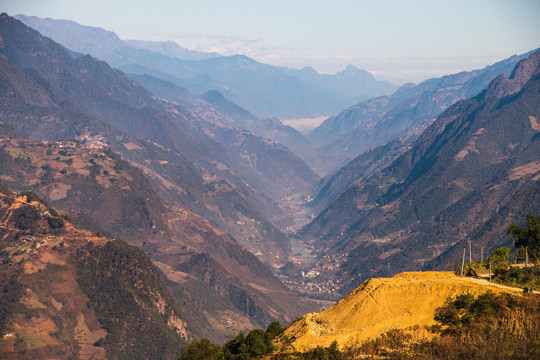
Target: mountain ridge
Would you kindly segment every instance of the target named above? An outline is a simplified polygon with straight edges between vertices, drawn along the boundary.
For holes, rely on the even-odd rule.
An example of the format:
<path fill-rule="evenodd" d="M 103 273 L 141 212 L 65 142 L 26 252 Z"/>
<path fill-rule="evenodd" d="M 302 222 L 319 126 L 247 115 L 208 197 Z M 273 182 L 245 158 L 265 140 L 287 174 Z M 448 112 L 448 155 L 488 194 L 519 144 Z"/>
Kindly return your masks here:
<path fill-rule="evenodd" d="M 534 191 L 537 182 L 538 138 L 534 120 L 539 116 L 537 89 L 540 53 L 535 53 L 517 63 L 513 76 L 508 81 L 503 77 L 496 78 L 486 90 L 473 98 L 458 102 L 445 111 L 418 139 L 412 147 L 387 166 L 352 184 L 311 223 L 302 230 L 304 238 L 317 246 L 320 254 L 329 251 L 345 261 L 336 275 L 349 278 L 352 282 L 345 290 L 349 290 L 363 279 L 377 274 L 388 275 L 401 270 L 415 269 L 435 259 L 458 242 L 463 243 L 469 234 L 480 228 L 496 214 L 496 209 L 509 205 L 515 199 L 527 200 L 519 195 L 523 191 Z M 499 235 L 493 239 L 484 239 L 484 249 L 505 245 L 504 229 L 498 228 Z M 436 261 L 439 267 L 448 265 L 449 258 L 440 258 Z M 534 211 L 534 206 L 521 205 Z M 518 217 L 508 221 L 520 221 Z M 454 260 L 458 250 L 454 250 Z"/>
<path fill-rule="evenodd" d="M 298 308 L 311 308 L 309 304 L 299 302 L 265 265 L 261 263 L 214 223 L 199 217 L 188 210 L 163 203 L 140 172 L 122 160 L 108 149 L 90 149 L 73 142 L 54 143 L 3 139 L 0 151 L 2 180 L 19 191 L 31 189 L 64 211 L 78 212 L 97 223 L 113 236 L 117 236 L 145 251 L 163 273 L 164 279 L 173 290 L 184 314 L 186 325 L 195 336 L 205 336 L 221 342 L 236 331 L 245 331 L 255 326 L 263 326 L 274 320 L 289 321 L 298 314 Z M 198 293 L 186 294 L 186 286 L 214 298 L 214 305 L 197 305 L 197 311 L 184 305 Z M 225 319 L 236 320 L 227 325 Z"/>
<path fill-rule="evenodd" d="M 377 146 L 381 146 L 390 141 L 417 128 L 424 128 L 428 126 L 448 107 L 461 99 L 469 98 L 478 94 L 489 85 L 490 81 L 500 74 L 510 75 L 518 61 L 534 52 L 532 51 L 519 56 L 515 55 L 509 58 L 488 66 L 482 69 L 448 75 L 438 78 L 429 79 L 417 85 L 407 84 L 399 88 L 394 94 L 368 100 L 350 107 L 339 114 L 326 120 L 309 134 L 308 138 L 319 147 L 318 152 L 306 160 L 321 173 L 333 170 L 340 164 L 344 165 L 364 152 Z"/>
<path fill-rule="evenodd" d="M 182 309 L 199 309 L 199 313 L 186 313 L 195 334 L 206 334 L 217 341 L 224 341 L 233 330 L 245 330 L 277 318 L 283 321 L 294 318 L 302 307 L 312 307 L 289 292 L 253 254 L 247 254 L 249 247 L 271 266 L 287 258 L 290 247 L 289 239 L 258 210 L 266 206 L 266 213 L 281 214 L 279 206 L 225 165 L 209 158 L 209 153 L 197 153 L 195 145 L 181 154 L 172 147 L 182 140 L 170 133 L 163 135 L 171 147 L 159 143 L 160 139 L 149 130 L 146 139 L 123 133 L 102 118 L 131 114 L 123 130 L 130 130 L 129 125 L 146 119 L 146 129 L 175 129 L 179 122 L 190 136 L 188 144 L 202 144 L 215 133 L 214 141 L 205 144 L 207 148 L 219 149 L 221 158 L 230 162 L 251 153 L 236 143 L 236 136 L 247 136 L 239 132 L 224 134 L 225 130 L 217 128 L 195 128 L 196 120 L 167 104 L 154 99 L 146 90 L 131 83 L 122 73 L 88 56 L 75 59 L 61 47 L 4 14 L 0 16 L 1 55 L 2 97 L 0 111 L 1 119 L 35 141 L 21 140 L 20 144 L 5 142 L 6 150 L 2 150 L 4 179 L 14 186 L 27 186 L 70 210 L 78 210 L 95 222 L 103 222 L 103 227 L 145 250 L 168 279 L 178 301 L 182 301 Z M 212 287 L 212 276 L 202 278 L 174 267 L 193 259 L 205 262 L 200 253 L 212 254 L 210 265 L 227 279 L 227 291 Z M 252 151 L 263 151 L 256 146 L 265 146 L 285 153 L 283 159 L 292 155 L 284 148 L 250 134 Z M 217 225 L 186 209 L 183 203 L 229 227 L 225 230 L 240 235 L 241 246 Z M 42 59 L 25 59 L 25 43 L 40 51 Z M 52 69 L 48 81 L 40 71 L 41 60 L 45 69 Z M 88 114 L 87 108 L 92 102 L 104 106 Z M 9 63 L 6 59 L 16 60 L 33 67 L 32 69 Z M 39 44 L 50 44 L 54 52 L 50 54 Z M 55 85 L 55 81 L 61 85 L 67 78 L 71 81 L 62 89 Z M 83 94 L 94 96 L 85 102 L 79 99 Z M 71 74 L 59 76 L 62 71 Z M 113 121 L 123 121 L 121 116 Z M 214 299 L 210 304 L 205 298 Z"/>
<path fill-rule="evenodd" d="M 447 300 L 463 294 L 476 295 L 488 292 L 519 294 L 521 289 L 510 290 L 492 286 L 470 278 L 461 278 L 450 272 L 410 272 L 398 274 L 391 278 L 373 278 L 366 281 L 336 304 L 321 313 L 308 314 L 288 328 L 280 339 L 294 338 L 297 350 L 305 352 L 319 347 L 329 347 L 333 341 L 338 341 L 338 348 L 344 349 L 350 346 L 358 346 L 368 340 L 376 338 L 386 332 L 395 329 L 422 332 L 426 326 L 435 325 L 434 315 L 437 308 L 443 306 Z"/>

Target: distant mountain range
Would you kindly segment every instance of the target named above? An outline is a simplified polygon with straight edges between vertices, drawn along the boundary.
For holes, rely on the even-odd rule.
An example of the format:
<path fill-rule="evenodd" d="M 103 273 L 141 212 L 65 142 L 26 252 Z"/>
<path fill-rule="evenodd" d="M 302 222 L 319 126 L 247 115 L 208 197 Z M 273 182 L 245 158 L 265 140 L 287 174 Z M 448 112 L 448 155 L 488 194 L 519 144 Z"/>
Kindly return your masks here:
<path fill-rule="evenodd" d="M 311 223 L 304 228 L 302 236 L 316 246 L 321 257 L 343 257 L 344 263 L 335 276 L 351 282 L 345 293 L 368 277 L 391 274 L 408 269 L 429 268 L 451 264 L 468 240 L 473 240 L 474 258 L 480 258 L 481 246 L 486 252 L 495 246 L 508 243 L 505 231 L 510 222 L 521 223 L 527 213 L 539 213 L 540 179 L 540 124 L 539 74 L 540 51 L 519 62 L 509 78 L 503 75 L 497 76 L 485 91 L 470 99 L 460 101 L 447 109 L 433 124 L 429 126 L 409 149 L 389 164 L 348 185 L 345 177 L 340 183 L 346 189 Z M 360 156 L 356 169 L 361 165 L 361 158 L 368 164 L 377 159 L 378 153 Z"/>
<path fill-rule="evenodd" d="M 220 56 L 215 53 L 208 53 L 191 50 L 184 48 L 173 42 L 142 41 L 138 40 L 122 40 L 113 32 L 90 26 L 85 26 L 69 20 L 55 20 L 48 18 L 43 19 L 35 16 L 16 15 L 14 17 L 48 37 L 49 37 L 71 50 L 81 53 L 83 55 L 89 54 L 102 59 L 107 56 L 111 56 L 119 49 L 123 47 L 130 47 L 143 50 L 149 50 L 161 54 L 186 60 L 198 60 L 207 59 Z"/>
<path fill-rule="evenodd" d="M 195 93 L 201 93 L 217 89 L 230 100 L 262 118 L 273 116 L 284 119 L 306 118 L 333 114 L 359 101 L 392 93 L 396 88 L 385 81 L 377 81 L 371 74 L 350 66 L 343 72 L 332 75 L 319 74 L 313 69 L 292 70 L 263 64 L 244 56 L 238 55 L 226 57 L 186 50 L 171 43 L 131 41 L 120 40 L 116 34 L 102 29 L 79 25 L 71 21 L 46 19 L 21 15 L 17 15 L 18 19 L 75 52 L 95 56 L 128 73 L 151 75 L 160 79 L 170 81 Z"/>
<path fill-rule="evenodd" d="M 240 129 L 252 132 L 260 136 L 284 145 L 296 154 L 302 158 L 308 156 L 314 149 L 307 137 L 292 127 L 285 125 L 277 118 L 259 118 L 224 97 L 219 91 L 213 90 L 200 95 L 194 95 L 187 89 L 176 85 L 171 82 L 159 79 L 149 75 L 141 75 L 129 74 L 129 78 L 140 84 L 157 97 L 178 103 L 195 113 L 203 120 L 222 127 Z"/>

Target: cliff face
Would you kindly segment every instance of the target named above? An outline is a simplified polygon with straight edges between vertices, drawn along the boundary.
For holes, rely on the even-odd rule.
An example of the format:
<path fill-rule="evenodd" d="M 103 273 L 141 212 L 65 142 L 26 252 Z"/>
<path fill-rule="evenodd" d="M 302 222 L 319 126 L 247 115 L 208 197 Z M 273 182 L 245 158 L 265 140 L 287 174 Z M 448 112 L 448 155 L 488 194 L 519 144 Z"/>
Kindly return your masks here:
<path fill-rule="evenodd" d="M 306 351 L 320 346 L 328 347 L 335 339 L 341 347 L 357 344 L 377 337 L 387 331 L 394 329 L 406 329 L 417 325 L 421 328 L 435 324 L 434 318 L 435 310 L 443 305 L 447 299 L 466 293 L 477 295 L 488 291 L 496 292 L 512 292 L 517 290 L 496 287 L 471 278 L 461 278 L 450 272 L 409 272 L 399 274 L 391 278 L 376 278 L 368 280 L 339 302 L 323 312 L 308 314 L 288 328 L 282 338 L 295 337 L 299 340 L 292 345 L 297 346 L 300 351 Z"/>

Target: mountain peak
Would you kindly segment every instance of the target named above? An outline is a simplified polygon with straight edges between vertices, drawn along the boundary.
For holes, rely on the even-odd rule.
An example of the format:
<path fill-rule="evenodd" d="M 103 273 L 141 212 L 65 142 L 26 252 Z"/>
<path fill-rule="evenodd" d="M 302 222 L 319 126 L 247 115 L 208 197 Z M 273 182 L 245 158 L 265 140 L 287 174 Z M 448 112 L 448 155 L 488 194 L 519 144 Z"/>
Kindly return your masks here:
<path fill-rule="evenodd" d="M 201 95 L 202 99 L 208 103 L 214 105 L 222 104 L 227 103 L 229 102 L 221 92 L 217 90 L 211 90 Z"/>
<path fill-rule="evenodd" d="M 372 74 L 365 70 L 357 68 L 356 66 L 349 64 L 344 70 L 343 72 L 344 74 L 353 75 L 372 76 Z"/>
<path fill-rule="evenodd" d="M 488 88 L 485 96 L 491 97 L 500 98 L 514 94 L 520 91 L 522 88 L 532 77 L 540 72 L 540 51 L 539 51 L 520 61 L 518 63 L 509 78 L 501 74 L 497 76 L 492 82 Z"/>
<path fill-rule="evenodd" d="M 304 66 L 300 71 L 302 74 L 312 76 L 318 76 L 319 74 L 313 67 L 309 66 Z"/>
<path fill-rule="evenodd" d="M 353 72 L 360 71 L 360 69 L 359 69 L 353 65 L 350 64 L 346 66 L 345 71 L 348 72 Z"/>
<path fill-rule="evenodd" d="M 173 41 L 155 41 L 133 40 L 124 40 L 124 43 L 134 48 L 147 50 L 167 56 L 185 60 L 202 60 L 219 57 L 220 55 L 214 52 L 210 53 L 197 51 L 188 49 L 181 46 L 177 43 Z"/>

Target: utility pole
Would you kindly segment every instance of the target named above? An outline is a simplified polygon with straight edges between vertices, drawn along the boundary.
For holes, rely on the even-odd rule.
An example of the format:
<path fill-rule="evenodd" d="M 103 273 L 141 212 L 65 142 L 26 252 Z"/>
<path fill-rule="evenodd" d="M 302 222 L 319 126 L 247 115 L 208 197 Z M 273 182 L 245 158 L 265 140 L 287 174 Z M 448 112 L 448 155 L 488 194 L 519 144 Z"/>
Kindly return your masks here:
<path fill-rule="evenodd" d="M 483 246 L 481 246 L 481 261 L 483 264 Z"/>
<path fill-rule="evenodd" d="M 491 261 L 490 259 L 489 274 L 489 284 L 491 287 Z"/>
<path fill-rule="evenodd" d="M 464 269 L 464 265 L 466 250 L 466 246 L 464 246 L 463 256 L 462 263 L 461 272 L 461 276 L 463 276 Z"/>
<path fill-rule="evenodd" d="M 473 262 L 472 261 L 472 250 L 471 241 L 470 239 L 468 240 L 469 246 L 469 263 Z"/>

